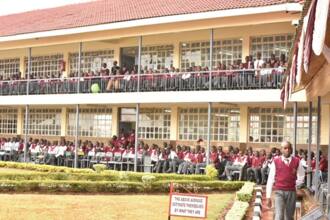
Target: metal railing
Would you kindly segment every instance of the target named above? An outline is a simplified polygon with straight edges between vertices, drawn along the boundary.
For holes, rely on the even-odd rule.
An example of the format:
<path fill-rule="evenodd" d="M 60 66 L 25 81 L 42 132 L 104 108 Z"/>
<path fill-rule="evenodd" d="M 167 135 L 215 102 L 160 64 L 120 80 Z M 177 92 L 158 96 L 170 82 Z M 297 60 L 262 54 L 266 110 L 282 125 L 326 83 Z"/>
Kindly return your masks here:
<path fill-rule="evenodd" d="M 284 74 L 284 69 L 265 69 L 225 70 L 209 71 L 189 72 L 167 73 L 141 74 L 140 79 L 139 91 L 137 91 L 138 87 L 138 75 L 101 76 L 95 77 L 81 77 L 42 79 L 4 81 L 0 81 L 0 96 L 17 95 L 26 95 L 28 82 L 29 84 L 29 95 L 56 94 L 90 93 L 125 92 L 142 92 L 165 91 L 187 91 L 210 90 L 233 90 L 256 89 L 279 89 L 283 80 Z M 78 81 L 80 81 L 80 86 L 79 93 L 77 90 Z M 209 82 L 211 75 L 211 84 Z"/>

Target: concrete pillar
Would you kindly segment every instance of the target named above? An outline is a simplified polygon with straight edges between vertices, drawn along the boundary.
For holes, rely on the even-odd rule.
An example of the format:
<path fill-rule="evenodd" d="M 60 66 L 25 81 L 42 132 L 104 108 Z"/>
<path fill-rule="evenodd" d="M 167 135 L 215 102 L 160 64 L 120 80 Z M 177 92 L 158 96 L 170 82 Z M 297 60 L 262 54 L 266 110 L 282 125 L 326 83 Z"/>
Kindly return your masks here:
<path fill-rule="evenodd" d="M 250 36 L 248 35 L 243 35 L 242 39 L 241 37 L 242 41 L 242 62 L 245 62 L 245 57 L 250 55 Z"/>
<path fill-rule="evenodd" d="M 62 137 L 66 136 L 67 132 L 67 127 L 68 123 L 67 118 L 68 120 L 67 115 L 67 109 L 66 107 L 62 107 L 61 110 L 61 135 Z"/>
<path fill-rule="evenodd" d="M 63 71 L 63 75 L 64 77 L 68 77 L 70 72 L 69 57 L 69 52 L 67 51 L 63 53 L 63 60 L 65 63 L 65 71 Z"/>
<path fill-rule="evenodd" d="M 329 143 L 329 125 L 330 109 L 330 105 L 328 104 L 324 105 L 322 105 L 321 112 L 321 145 L 328 145 Z"/>
<path fill-rule="evenodd" d="M 243 143 L 247 143 L 248 141 L 248 133 L 249 133 L 248 129 L 249 129 L 248 106 L 246 106 L 242 105 L 241 107 L 240 105 L 240 131 L 239 142 Z"/>
<path fill-rule="evenodd" d="M 120 117 L 118 111 L 119 110 L 117 106 L 113 106 L 112 109 L 112 136 L 114 135 L 118 136 L 119 126 Z"/>
<path fill-rule="evenodd" d="M 177 106 L 172 106 L 171 109 L 171 118 L 170 135 L 170 140 L 174 141 L 178 140 L 178 127 L 179 123 L 178 108 Z"/>
<path fill-rule="evenodd" d="M 113 46 L 114 54 L 114 60 L 116 60 L 117 61 L 119 66 L 121 66 L 120 53 L 120 47 L 119 46 L 115 46 L 114 48 Z"/>
<path fill-rule="evenodd" d="M 24 120 L 23 115 L 23 110 L 20 106 L 17 110 L 17 135 L 22 135 L 23 133 L 23 124 Z"/>
<path fill-rule="evenodd" d="M 179 68 L 180 70 L 180 57 L 181 59 L 180 52 L 180 42 L 178 42 L 180 41 L 176 42 L 172 45 L 174 45 L 173 52 L 173 65 L 175 68 Z"/>
<path fill-rule="evenodd" d="M 21 78 L 25 78 L 25 64 L 24 59 L 25 61 L 25 56 L 23 55 L 24 56 L 20 56 L 20 61 L 19 70 L 21 73 Z"/>

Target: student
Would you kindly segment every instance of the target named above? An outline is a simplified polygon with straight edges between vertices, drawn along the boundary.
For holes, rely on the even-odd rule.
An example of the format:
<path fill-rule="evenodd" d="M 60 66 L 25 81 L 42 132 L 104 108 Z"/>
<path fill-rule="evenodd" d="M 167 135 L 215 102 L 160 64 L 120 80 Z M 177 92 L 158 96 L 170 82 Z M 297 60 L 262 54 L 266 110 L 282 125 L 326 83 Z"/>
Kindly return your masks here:
<path fill-rule="evenodd" d="M 292 156 L 292 146 L 290 142 L 286 141 L 281 143 L 282 155 L 274 159 L 273 163 L 271 165 L 267 183 L 266 192 L 267 204 L 270 208 L 272 205 L 271 195 L 273 186 L 274 184 L 275 196 L 275 220 L 293 220 L 294 216 L 296 201 L 296 187 L 303 183 L 305 175 L 304 169 L 300 161 L 297 157 Z"/>

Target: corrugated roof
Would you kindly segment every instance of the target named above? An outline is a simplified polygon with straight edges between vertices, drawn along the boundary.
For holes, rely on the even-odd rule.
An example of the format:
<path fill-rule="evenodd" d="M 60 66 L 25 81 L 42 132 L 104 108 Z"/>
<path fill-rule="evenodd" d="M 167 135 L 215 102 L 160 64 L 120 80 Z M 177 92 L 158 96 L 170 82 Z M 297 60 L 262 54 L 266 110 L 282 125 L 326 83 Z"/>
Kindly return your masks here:
<path fill-rule="evenodd" d="M 281 4 L 289 2 L 299 2 L 299 0 L 99 0 L 90 2 L 63 6 L 55 8 L 45 9 L 3 16 L 0 16 L 0 36 L 9 36 L 30 33 L 45 31 L 64 29 L 111 23 L 141 19 L 184 14 L 242 8 L 257 7 Z"/>

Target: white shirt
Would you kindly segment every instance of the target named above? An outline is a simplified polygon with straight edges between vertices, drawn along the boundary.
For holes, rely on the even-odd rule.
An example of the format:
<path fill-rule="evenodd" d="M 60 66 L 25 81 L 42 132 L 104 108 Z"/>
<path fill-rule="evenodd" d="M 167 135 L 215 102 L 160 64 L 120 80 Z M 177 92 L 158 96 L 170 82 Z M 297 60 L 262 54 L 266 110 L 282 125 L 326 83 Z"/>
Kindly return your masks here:
<path fill-rule="evenodd" d="M 169 159 L 173 159 L 172 160 L 178 157 L 176 152 L 172 150 L 171 150 L 169 155 Z"/>
<path fill-rule="evenodd" d="M 272 188 L 275 181 L 276 169 L 274 161 L 273 161 L 270 167 L 270 169 L 267 182 L 266 191 L 266 198 L 271 198 Z M 299 161 L 298 169 L 297 172 L 297 176 L 296 185 L 299 185 L 303 183 L 304 182 L 305 172 L 305 171 L 302 165 L 301 161 Z M 290 164 L 292 159 L 292 156 L 288 157 L 290 158 L 286 158 L 289 160 L 288 164 Z M 282 154 L 281 158 L 284 163 L 284 161 L 285 157 Z"/>
<path fill-rule="evenodd" d="M 264 60 L 260 59 L 261 60 L 255 60 L 254 63 L 254 68 L 257 69 L 261 69 L 264 63 Z"/>

